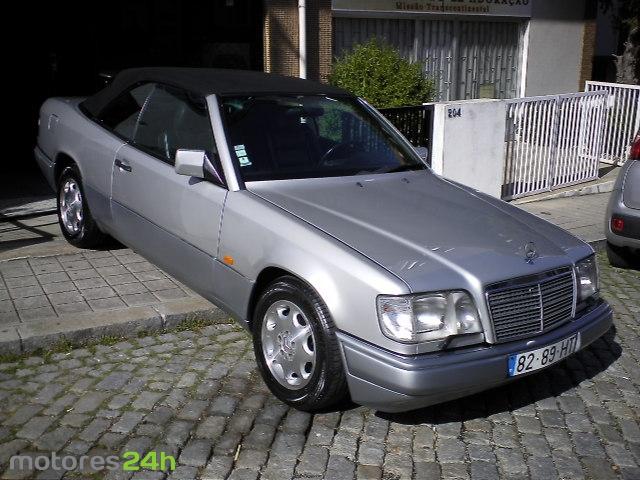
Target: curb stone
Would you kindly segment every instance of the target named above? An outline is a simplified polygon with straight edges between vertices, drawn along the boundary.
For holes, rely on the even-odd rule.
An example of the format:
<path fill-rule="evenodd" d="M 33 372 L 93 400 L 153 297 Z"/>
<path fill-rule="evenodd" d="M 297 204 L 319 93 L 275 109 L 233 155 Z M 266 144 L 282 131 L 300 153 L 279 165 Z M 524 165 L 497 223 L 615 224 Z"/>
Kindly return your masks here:
<path fill-rule="evenodd" d="M 512 203 L 515 205 L 520 205 L 528 203 L 561 198 L 565 198 L 611 192 L 614 186 L 615 180 L 609 181 L 561 192 L 550 193 L 546 195 L 541 194 L 534 197 L 536 198 L 526 197 L 514 200 Z"/>
<path fill-rule="evenodd" d="M 30 322 L 0 330 L 0 352 L 7 354 L 20 354 L 29 353 L 39 349 L 47 349 L 63 342 L 67 342 L 75 345 L 94 341 L 110 336 L 126 338 L 136 338 L 140 332 L 157 332 L 174 329 L 182 324 L 196 319 L 211 323 L 228 322 L 230 316 L 202 298 L 190 298 L 169 302 L 153 307 L 133 307 L 123 310 L 96 312 L 89 314 L 70 315 L 37 322 Z"/>

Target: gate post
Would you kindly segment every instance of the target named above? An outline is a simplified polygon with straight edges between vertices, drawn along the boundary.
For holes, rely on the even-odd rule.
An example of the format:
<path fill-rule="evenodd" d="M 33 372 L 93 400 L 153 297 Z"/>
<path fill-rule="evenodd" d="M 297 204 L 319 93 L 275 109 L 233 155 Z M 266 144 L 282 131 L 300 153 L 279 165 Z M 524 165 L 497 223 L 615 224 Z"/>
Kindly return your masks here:
<path fill-rule="evenodd" d="M 558 144 L 559 140 L 561 111 L 562 107 L 562 101 L 560 95 L 556 95 L 554 98 L 554 116 L 552 130 L 552 137 L 550 147 L 549 166 L 547 174 L 547 179 L 548 191 L 552 190 L 557 174 L 557 169 L 558 159 L 557 159 L 559 148 Z"/>

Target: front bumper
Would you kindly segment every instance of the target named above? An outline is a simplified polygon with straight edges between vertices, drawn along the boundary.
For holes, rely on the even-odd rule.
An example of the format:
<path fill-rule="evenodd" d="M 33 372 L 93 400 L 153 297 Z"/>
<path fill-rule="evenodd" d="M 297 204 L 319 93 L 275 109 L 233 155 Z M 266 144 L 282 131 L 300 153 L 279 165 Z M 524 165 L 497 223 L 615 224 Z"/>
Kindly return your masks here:
<path fill-rule="evenodd" d="M 625 224 L 625 229 L 623 232 L 615 233 L 611 230 L 611 216 L 608 217 L 608 223 L 606 227 L 606 237 L 608 242 L 619 247 L 625 247 L 637 249 L 640 249 L 640 211 L 632 211 L 631 209 L 627 209 L 627 211 L 623 213 L 616 213 L 612 216 L 623 219 Z"/>
<path fill-rule="evenodd" d="M 581 349 L 592 343 L 609 330 L 612 324 L 612 310 L 606 302 L 602 301 L 580 317 L 554 330 L 534 338 L 500 344 L 476 346 L 435 353 L 410 356 L 399 355 L 379 348 L 342 332 L 338 333 L 351 396 L 354 402 L 387 412 L 406 411 L 439 403 L 468 395 L 500 385 L 535 372 L 514 377 L 507 377 L 508 355 L 535 349 L 552 344 L 577 332 L 581 333 Z"/>

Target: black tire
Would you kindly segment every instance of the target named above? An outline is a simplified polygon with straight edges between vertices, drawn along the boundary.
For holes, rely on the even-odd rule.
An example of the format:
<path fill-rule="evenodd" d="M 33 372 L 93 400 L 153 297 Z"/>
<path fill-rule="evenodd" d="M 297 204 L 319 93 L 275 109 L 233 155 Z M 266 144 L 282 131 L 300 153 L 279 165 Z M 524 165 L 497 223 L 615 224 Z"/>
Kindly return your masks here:
<path fill-rule="evenodd" d="M 73 245 L 80 248 L 95 248 L 104 244 L 109 237 L 101 231 L 93 218 L 86 199 L 84 192 L 80 173 L 76 166 L 72 165 L 64 168 L 58 179 L 57 188 L 57 207 L 58 219 L 61 230 L 66 240 Z M 78 230 L 74 231 L 68 227 L 63 219 L 62 206 L 62 191 L 69 182 L 75 182 L 80 193 L 82 209 L 81 211 L 82 219 L 78 221 Z"/>
<path fill-rule="evenodd" d="M 640 268 L 640 256 L 638 253 L 623 247 L 619 247 L 607 242 L 606 247 L 607 255 L 610 265 L 614 267 L 627 269 L 628 268 Z"/>
<path fill-rule="evenodd" d="M 315 291 L 303 282 L 292 276 L 283 276 L 272 282 L 261 295 L 254 311 L 252 326 L 254 351 L 259 369 L 265 382 L 273 394 L 282 401 L 297 409 L 310 412 L 324 411 L 329 408 L 345 401 L 349 395 L 338 341 L 336 337 L 334 323 L 325 304 Z M 284 386 L 275 378 L 266 363 L 262 341 L 262 329 L 267 311 L 274 303 L 284 300 L 296 304 L 308 320 L 314 335 L 316 362 L 313 372 L 306 385 L 299 389 L 291 389 Z"/>

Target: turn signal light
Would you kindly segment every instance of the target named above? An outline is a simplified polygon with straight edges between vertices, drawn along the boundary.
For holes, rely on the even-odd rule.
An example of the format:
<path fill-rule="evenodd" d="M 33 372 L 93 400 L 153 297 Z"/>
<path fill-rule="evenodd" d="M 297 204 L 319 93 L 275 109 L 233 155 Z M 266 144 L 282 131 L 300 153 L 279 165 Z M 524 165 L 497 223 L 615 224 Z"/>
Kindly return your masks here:
<path fill-rule="evenodd" d="M 228 265 L 232 265 L 234 264 L 234 260 L 233 257 L 227 255 L 223 257 L 223 262 Z"/>
<path fill-rule="evenodd" d="M 611 227 L 612 231 L 619 232 L 623 231 L 624 227 L 624 220 L 620 218 L 612 218 L 611 223 Z"/>

